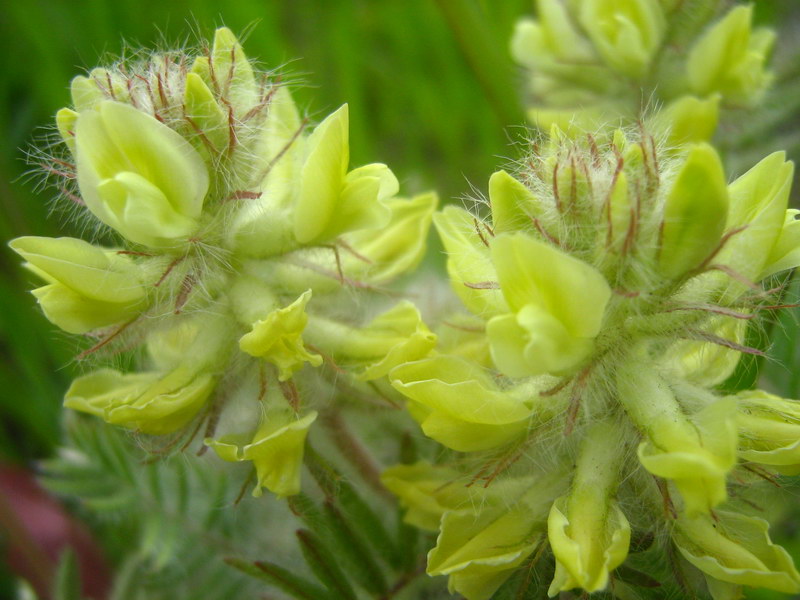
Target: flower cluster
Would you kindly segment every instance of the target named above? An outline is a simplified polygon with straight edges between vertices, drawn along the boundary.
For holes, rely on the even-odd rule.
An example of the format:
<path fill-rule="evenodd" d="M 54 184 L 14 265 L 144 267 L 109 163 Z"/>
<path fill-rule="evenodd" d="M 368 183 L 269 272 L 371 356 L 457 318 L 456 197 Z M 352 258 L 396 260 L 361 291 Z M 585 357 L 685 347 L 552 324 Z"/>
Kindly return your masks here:
<path fill-rule="evenodd" d="M 556 561 L 549 595 L 578 588 L 590 593 L 607 588 L 613 571 L 626 560 L 632 540 L 652 539 L 701 571 L 715 598 L 737 597 L 738 585 L 764 587 L 788 593 L 800 591 L 800 577 L 787 553 L 768 539 L 766 522 L 756 516 L 747 495 L 754 480 L 797 471 L 800 403 L 755 390 L 723 397 L 714 388 L 732 373 L 742 353 L 758 351 L 745 345 L 745 327 L 762 312 L 775 309 L 775 292 L 759 283 L 782 270 L 800 265 L 800 236 L 794 210 L 786 210 L 794 168 L 780 152 L 769 156 L 729 185 L 716 150 L 704 143 L 664 150 L 647 133 L 618 130 L 606 138 L 590 136 L 574 139 L 554 128 L 549 139 L 535 146 L 515 176 L 500 170 L 489 181 L 490 220 L 451 205 L 433 217 L 448 254 L 448 272 L 454 290 L 471 314 L 456 322 L 462 335 L 442 338 L 437 354 L 396 367 L 390 374 L 392 385 L 408 399 L 409 409 L 427 436 L 466 456 L 437 465 L 423 462 L 389 468 L 383 480 L 408 509 L 408 522 L 439 531 L 438 543 L 429 556 L 428 573 L 449 576 L 450 586 L 471 600 L 486 600 L 520 565 L 531 568 L 548 544 Z"/>
<path fill-rule="evenodd" d="M 255 71 L 230 29 L 218 29 L 212 47 L 195 55 L 164 53 L 74 78 L 71 86 L 73 107 L 59 110 L 56 120 L 65 150 L 49 170 L 62 178 L 61 186 L 109 247 L 71 238 L 19 237 L 10 245 L 46 284 L 33 291 L 47 318 L 66 332 L 88 336 L 95 341 L 78 358 L 108 358 L 139 350 L 141 369 L 127 373 L 107 366 L 78 377 L 67 391 L 65 405 L 141 433 L 161 435 L 191 429 L 191 439 L 207 421 L 206 442 L 225 460 L 254 462 L 258 477 L 257 494 L 263 485 L 281 497 L 298 492 L 304 439 L 320 408 L 322 369 L 301 371 L 328 362 L 355 385 L 382 377 L 396 364 L 425 356 L 436 341 L 413 305 L 403 300 L 365 324 L 360 316 L 375 312 L 374 290 L 416 266 L 424 253 L 426 235 L 437 200 L 432 193 L 409 199 L 397 197 L 398 182 L 386 164 L 371 164 L 350 170 L 347 105 L 327 117 L 309 134 L 287 90 L 276 77 Z"/>
<path fill-rule="evenodd" d="M 716 129 L 720 106 L 747 107 L 757 103 L 773 77 L 764 67 L 775 37 L 772 30 L 752 27 L 752 6 L 736 6 L 717 19 L 719 1 L 711 0 L 688 2 L 669 0 L 621 0 L 613 2 L 602 0 L 537 0 L 537 19 L 523 19 L 517 24 L 511 45 L 513 58 L 529 70 L 529 85 L 532 101 L 529 119 L 546 130 L 554 122 L 564 129 L 593 130 L 597 125 L 618 122 L 619 118 L 637 119 L 648 105 L 665 105 L 661 126 L 670 130 L 672 144 L 709 140 Z"/>

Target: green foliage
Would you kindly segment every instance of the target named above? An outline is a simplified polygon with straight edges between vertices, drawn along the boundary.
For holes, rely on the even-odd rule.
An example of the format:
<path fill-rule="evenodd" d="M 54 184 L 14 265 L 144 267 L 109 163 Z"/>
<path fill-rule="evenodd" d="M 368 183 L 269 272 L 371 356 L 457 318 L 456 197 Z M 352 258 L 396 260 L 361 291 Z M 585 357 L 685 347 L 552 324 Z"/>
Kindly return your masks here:
<path fill-rule="evenodd" d="M 254 524 L 263 518 L 262 511 L 250 502 L 233 509 L 229 495 L 239 486 L 223 472 L 210 468 L 208 462 L 179 455 L 142 463 L 141 451 L 130 438 L 112 429 L 87 420 L 76 419 L 69 424 L 69 445 L 59 457 L 43 462 L 41 481 L 50 491 L 69 500 L 93 527 L 105 544 L 107 553 L 120 565 L 112 597 L 116 600 L 193 598 L 201 589 L 204 598 L 231 598 L 255 588 L 250 582 L 222 564 L 219 556 L 235 547 L 243 550 L 263 542 L 250 537 Z M 65 557 L 59 572 L 64 585 L 74 580 L 69 559 Z M 73 600 L 68 594 L 62 600 Z"/>
<path fill-rule="evenodd" d="M 283 595 L 273 597 L 321 600 L 368 598 L 443 598 L 443 580 L 424 577 L 420 559 L 419 533 L 402 523 L 400 510 L 387 508 L 387 500 L 367 501 L 355 482 L 347 479 L 312 449 L 307 463 L 318 488 L 290 498 L 288 506 L 272 498 L 244 498 L 245 488 L 253 484 L 249 477 L 234 475 L 209 455 L 199 458 L 190 451 L 152 450 L 147 460 L 135 438 L 95 421 L 76 416 L 68 422 L 68 441 L 58 457 L 42 462 L 41 480 L 48 490 L 65 499 L 92 527 L 116 566 L 111 600 L 160 600 L 203 597 L 208 600 L 247 597 L 267 586 Z M 63 556 L 58 573 L 59 600 L 81 600 L 72 593 L 79 584 L 72 554 Z M 239 499 L 233 498 L 241 486 Z M 425 539 L 426 549 L 433 541 Z"/>

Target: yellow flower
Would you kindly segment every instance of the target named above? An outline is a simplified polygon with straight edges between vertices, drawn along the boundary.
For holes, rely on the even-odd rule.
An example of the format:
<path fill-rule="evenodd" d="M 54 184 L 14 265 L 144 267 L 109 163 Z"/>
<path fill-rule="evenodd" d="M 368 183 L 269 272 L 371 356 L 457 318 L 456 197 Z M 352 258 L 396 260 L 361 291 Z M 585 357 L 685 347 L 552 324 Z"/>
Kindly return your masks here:
<path fill-rule="evenodd" d="M 770 589 L 784 593 L 793 594 L 800 592 L 800 575 L 795 568 L 791 557 L 783 548 L 772 543 L 768 534 L 769 524 L 762 519 L 725 511 L 715 511 L 715 518 L 705 515 L 695 517 L 679 516 L 672 535 L 677 548 L 686 559 L 708 576 L 717 580 L 734 584 Z"/>
<path fill-rule="evenodd" d="M 265 410 L 258 428 L 253 434 L 234 434 L 223 436 L 218 439 L 206 439 L 205 443 L 214 449 L 224 461 L 252 461 L 257 473 L 257 484 L 253 492 L 253 496 L 261 496 L 261 487 L 265 487 L 279 497 L 291 496 L 300 492 L 301 470 L 306 436 L 311 425 L 317 417 L 317 411 L 312 411 L 301 418 L 286 409 L 274 408 Z"/>
<path fill-rule="evenodd" d="M 166 373 L 152 372 L 122 373 L 112 369 L 101 369 L 75 379 L 66 393 L 64 406 L 101 417 L 109 423 L 119 425 L 145 433 L 159 435 L 171 433 L 186 425 L 200 411 L 217 383 L 212 375 L 205 373 L 197 373 L 184 364 Z"/>
<path fill-rule="evenodd" d="M 75 143 L 78 179 L 81 195 L 89 209 L 102 221 L 131 241 L 153 247 L 171 246 L 188 237 L 196 230 L 209 182 L 206 166 L 197 151 L 179 134 L 151 116 L 129 105 L 111 101 L 104 101 L 80 113 L 76 122 Z"/>
<path fill-rule="evenodd" d="M 737 423 L 739 431 L 739 456 L 745 460 L 763 464 L 787 474 L 797 474 L 800 470 L 800 401 L 784 399 L 760 390 L 738 392 L 734 397 L 737 405 Z"/>
<path fill-rule="evenodd" d="M 500 389 L 482 367 L 460 358 L 441 355 L 401 365 L 391 371 L 390 378 L 392 386 L 412 401 L 409 407 L 412 414 L 420 423 L 426 435 L 453 449 L 468 452 L 488 449 L 510 442 L 526 430 L 532 410 L 526 402 L 510 393 Z"/>
<path fill-rule="evenodd" d="M 384 376 L 395 367 L 424 357 L 432 350 L 436 343 L 436 337 L 423 322 L 417 308 L 408 301 L 401 301 L 389 310 L 379 315 L 362 327 L 351 327 L 330 319 L 313 316 L 307 328 L 307 337 L 316 345 L 331 353 L 338 364 L 350 369 L 358 369 L 356 377 L 363 381 L 373 380 Z"/>
<path fill-rule="evenodd" d="M 474 509 L 447 511 L 442 518 L 441 529 L 436 546 L 428 555 L 428 574 L 433 575 L 448 575 L 450 592 L 457 591 L 469 600 L 488 600 L 500 586 L 545 540 L 547 511 L 555 496 L 563 490 L 564 478 L 544 477 L 530 477 L 493 483 L 490 488 L 476 490 L 473 500 Z"/>
<path fill-rule="evenodd" d="M 404 517 L 405 522 L 423 529 L 434 531 L 438 530 L 442 515 L 447 511 L 472 506 L 470 499 L 472 494 L 466 484 L 463 474 L 449 467 L 433 465 L 424 460 L 411 465 L 398 465 L 385 470 L 381 475 L 381 481 L 398 499 L 400 503 L 406 510 Z"/>
<path fill-rule="evenodd" d="M 285 381 L 291 377 L 293 373 L 302 368 L 304 362 L 308 362 L 314 366 L 322 365 L 322 357 L 307 350 L 302 339 L 302 334 L 308 320 L 305 308 L 312 295 L 311 290 L 307 290 L 300 297 L 287 307 L 273 310 L 262 319 L 253 323 L 251 331 L 240 338 L 239 346 L 242 351 L 252 356 L 262 358 L 278 367 L 280 380 Z"/>
<path fill-rule="evenodd" d="M 386 165 L 374 163 L 349 171 L 348 106 L 344 105 L 321 122 L 307 140 L 308 154 L 300 174 L 300 187 L 294 210 L 294 235 L 300 244 L 324 243 L 347 231 L 384 226 L 392 216 L 384 201 L 397 194 L 399 185 L 395 177 Z"/>
<path fill-rule="evenodd" d="M 494 317 L 487 322 L 487 333 L 493 358 L 498 368 L 507 375 L 515 377 L 548 373 L 559 374 L 572 372 L 594 349 L 593 340 L 600 330 L 606 305 L 611 295 L 609 286 L 602 274 L 589 265 L 525 234 L 506 234 L 497 237 L 492 243 L 491 252 L 501 290 L 512 312 Z"/>
<path fill-rule="evenodd" d="M 619 398 L 629 417 L 648 437 L 638 448 L 639 461 L 650 473 L 673 481 L 683 498 L 685 512 L 691 516 L 708 512 L 727 499 L 726 476 L 736 463 L 737 436 L 734 407 L 730 400 L 715 399 L 698 413 L 690 416 L 686 415 L 666 381 L 645 365 L 632 363 L 618 373 Z"/>
<path fill-rule="evenodd" d="M 605 589 L 608 583 L 610 572 L 624 562 L 627 556 L 630 539 L 630 524 L 614 498 L 619 479 L 619 472 L 624 450 L 619 441 L 619 427 L 609 422 L 599 421 L 591 426 L 583 439 L 572 487 L 568 494 L 555 500 L 548 516 L 548 538 L 556 560 L 556 570 L 548 592 L 551 597 L 577 587 L 591 593 Z"/>
<path fill-rule="evenodd" d="M 49 320 L 69 333 L 83 333 L 125 321 L 135 316 L 144 305 L 145 292 L 139 281 L 137 269 L 128 258 L 112 250 L 104 250 L 79 239 L 69 238 L 23 237 L 10 241 L 10 247 L 28 261 L 25 266 L 46 281 L 47 285 L 34 289 L 33 293 Z"/>

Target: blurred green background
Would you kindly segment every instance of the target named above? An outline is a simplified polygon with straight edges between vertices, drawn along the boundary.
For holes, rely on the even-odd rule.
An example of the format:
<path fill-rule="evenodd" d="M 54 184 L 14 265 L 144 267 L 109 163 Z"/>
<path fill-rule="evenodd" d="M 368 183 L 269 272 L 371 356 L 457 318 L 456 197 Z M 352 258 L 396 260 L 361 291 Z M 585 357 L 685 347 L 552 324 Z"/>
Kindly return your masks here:
<path fill-rule="evenodd" d="M 193 46 L 223 24 L 244 35 L 247 54 L 299 84 L 293 89 L 299 105 L 314 119 L 319 119 L 346 101 L 350 103 L 352 165 L 386 161 L 398 176 L 406 195 L 436 188 L 445 202 L 471 193 L 471 185 L 483 190 L 489 174 L 517 151 L 509 143 L 523 135 L 522 76 L 508 57 L 507 44 L 515 20 L 532 11 L 532 0 L 230 0 L 222 4 L 208 0 L 6 0 L 0 19 L 0 48 L 4 66 L 0 71 L 0 234 L 2 241 L 21 235 L 77 234 L 52 211 L 53 190 L 37 190 L 37 178 L 25 160 L 26 149 L 52 125 L 55 111 L 68 103 L 70 78 L 121 54 L 125 48 Z M 18 268 L 19 259 L 2 244 L 0 262 L 0 459 L 24 463 L 51 454 L 59 439 L 60 400 L 71 374 L 74 343 L 44 320 L 28 292 L 32 279 Z M 800 397 L 796 315 L 785 313 L 776 332 L 773 363 L 766 368 L 775 392 Z M 780 25 L 779 56 L 797 56 L 791 47 L 800 21 L 800 2 L 789 0 L 760 0 L 755 4 L 759 22 Z M 794 77 L 800 63 L 785 59 L 784 78 Z M 796 148 L 796 135 L 784 144 Z M 743 379 L 753 381 L 752 369 Z"/>

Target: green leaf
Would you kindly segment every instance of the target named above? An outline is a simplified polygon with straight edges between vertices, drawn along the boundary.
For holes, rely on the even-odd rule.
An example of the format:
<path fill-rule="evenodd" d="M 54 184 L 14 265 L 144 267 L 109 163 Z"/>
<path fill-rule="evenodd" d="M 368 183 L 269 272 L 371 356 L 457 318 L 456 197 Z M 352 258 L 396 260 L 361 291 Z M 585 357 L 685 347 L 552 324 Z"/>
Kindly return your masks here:
<path fill-rule="evenodd" d="M 342 509 L 352 523 L 357 524 L 357 528 L 378 555 L 387 563 L 396 568 L 400 568 L 404 560 L 399 546 L 394 543 L 383 522 L 373 509 L 357 492 L 354 486 L 340 475 L 333 466 L 320 456 L 316 451 L 309 447 L 306 456 L 306 465 L 317 483 L 329 499 L 334 500 Z"/>
<path fill-rule="evenodd" d="M 226 558 L 225 563 L 251 576 L 266 582 L 279 589 L 294 598 L 301 600 L 321 600 L 331 597 L 324 589 L 295 575 L 287 570 L 270 562 L 258 561 L 252 563 L 245 560 L 233 558 Z"/>
<path fill-rule="evenodd" d="M 331 502 L 325 502 L 323 512 L 330 526 L 330 532 L 332 539 L 336 542 L 334 546 L 341 555 L 353 577 L 364 589 L 370 593 L 378 595 L 385 593 L 388 588 L 385 577 L 373 554 L 364 542 L 359 534 L 346 519 L 340 510 Z"/>
<path fill-rule="evenodd" d="M 324 545 L 321 539 L 311 531 L 300 529 L 296 533 L 304 557 L 308 565 L 317 577 L 337 599 L 346 600 L 356 600 L 356 594 L 347 578 L 335 560 L 336 553 Z"/>
<path fill-rule="evenodd" d="M 382 521 L 365 500 L 358 495 L 354 487 L 346 481 L 341 481 L 336 500 L 352 523 L 357 524 L 357 528 L 380 558 L 393 567 L 400 568 L 403 563 L 403 556 L 398 546 L 392 539 Z"/>

